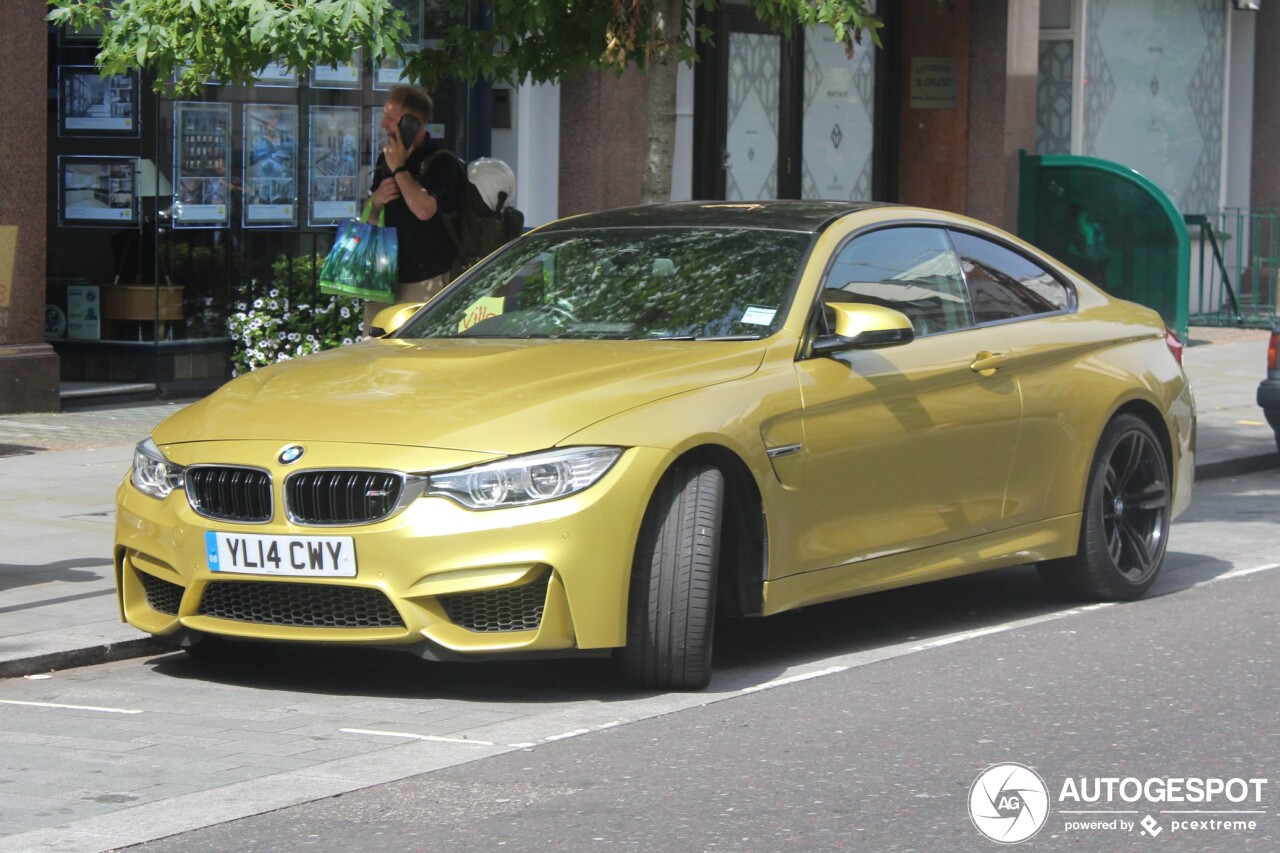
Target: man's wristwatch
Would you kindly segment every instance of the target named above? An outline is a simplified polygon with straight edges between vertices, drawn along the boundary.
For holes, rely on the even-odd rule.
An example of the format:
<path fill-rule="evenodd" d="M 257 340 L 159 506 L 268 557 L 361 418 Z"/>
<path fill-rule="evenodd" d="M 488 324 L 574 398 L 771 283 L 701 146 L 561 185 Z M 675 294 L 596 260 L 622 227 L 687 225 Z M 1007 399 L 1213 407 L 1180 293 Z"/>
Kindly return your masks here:
<path fill-rule="evenodd" d="M 392 171 L 391 176 L 394 177 L 402 172 L 407 172 L 411 170 L 405 165 L 401 165 L 403 166 L 398 167 Z"/>

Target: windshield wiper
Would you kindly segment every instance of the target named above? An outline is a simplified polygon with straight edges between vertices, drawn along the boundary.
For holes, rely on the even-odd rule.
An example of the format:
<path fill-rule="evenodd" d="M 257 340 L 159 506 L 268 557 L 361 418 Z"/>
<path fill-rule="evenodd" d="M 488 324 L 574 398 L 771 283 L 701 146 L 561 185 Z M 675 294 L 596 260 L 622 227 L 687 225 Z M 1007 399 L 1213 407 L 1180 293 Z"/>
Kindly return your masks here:
<path fill-rule="evenodd" d="M 742 335 L 706 336 L 692 335 L 676 335 L 648 338 L 642 338 L 637 340 L 654 341 L 736 341 L 757 340 L 761 339 L 762 335 L 756 334 L 744 334 Z"/>

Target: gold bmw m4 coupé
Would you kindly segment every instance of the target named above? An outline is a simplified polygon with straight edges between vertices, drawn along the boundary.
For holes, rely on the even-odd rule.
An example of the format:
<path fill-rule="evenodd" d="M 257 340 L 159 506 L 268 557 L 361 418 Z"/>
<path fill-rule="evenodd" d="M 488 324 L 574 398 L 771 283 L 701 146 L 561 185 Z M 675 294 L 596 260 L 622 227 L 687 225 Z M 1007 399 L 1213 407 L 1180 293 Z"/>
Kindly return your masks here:
<path fill-rule="evenodd" d="M 197 653 L 226 651 L 234 640 L 396 647 L 434 660 L 611 653 L 628 681 L 651 688 L 697 689 L 709 682 L 715 617 L 768 615 L 829 600 L 995 568 L 1035 562 L 1047 585 L 1074 597 L 1121 600 L 1143 595 L 1159 572 L 1172 519 L 1190 502 L 1196 417 L 1178 342 L 1154 311 L 1108 296 L 1069 269 L 1012 236 L 967 218 L 911 207 L 833 202 L 687 203 L 590 213 L 538 228 L 495 253 L 425 305 L 397 306 L 378 315 L 385 336 L 252 372 L 165 420 L 137 448 L 131 474 L 120 487 L 114 556 L 121 610 L 128 623 Z"/>

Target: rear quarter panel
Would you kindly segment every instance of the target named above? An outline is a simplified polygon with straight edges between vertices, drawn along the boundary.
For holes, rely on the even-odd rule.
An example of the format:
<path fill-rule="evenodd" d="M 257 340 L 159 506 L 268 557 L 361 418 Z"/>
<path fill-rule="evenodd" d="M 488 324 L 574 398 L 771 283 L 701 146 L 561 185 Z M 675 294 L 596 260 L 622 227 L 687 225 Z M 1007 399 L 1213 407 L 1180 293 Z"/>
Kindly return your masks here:
<path fill-rule="evenodd" d="M 1010 361 L 1023 395 L 1023 422 L 1007 494 L 1008 520 L 1014 524 L 1080 512 L 1090 465 L 1104 427 L 1120 409 L 1132 406 L 1158 419 L 1170 444 L 1175 514 L 1189 503 L 1194 456 L 1194 404 L 1185 374 L 1165 345 L 1163 321 L 1150 309 L 1082 290 L 1079 312 L 1009 324 L 1004 330 L 1010 349 Z"/>

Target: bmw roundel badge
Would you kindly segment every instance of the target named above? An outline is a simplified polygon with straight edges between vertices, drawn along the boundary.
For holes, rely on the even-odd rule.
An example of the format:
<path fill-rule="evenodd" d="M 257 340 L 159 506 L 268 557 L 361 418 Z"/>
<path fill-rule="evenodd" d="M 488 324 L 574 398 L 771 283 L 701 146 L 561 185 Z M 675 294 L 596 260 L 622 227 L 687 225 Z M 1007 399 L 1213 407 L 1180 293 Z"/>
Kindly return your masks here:
<path fill-rule="evenodd" d="M 298 445 L 290 445 L 282 450 L 277 458 L 281 464 L 292 464 L 302 457 L 305 451 L 303 447 Z"/>

